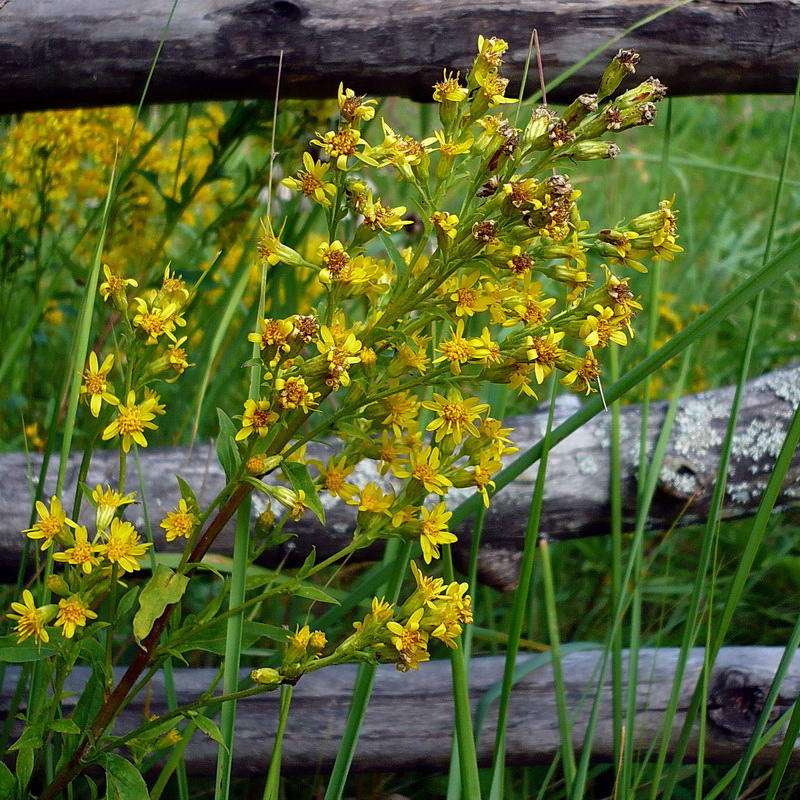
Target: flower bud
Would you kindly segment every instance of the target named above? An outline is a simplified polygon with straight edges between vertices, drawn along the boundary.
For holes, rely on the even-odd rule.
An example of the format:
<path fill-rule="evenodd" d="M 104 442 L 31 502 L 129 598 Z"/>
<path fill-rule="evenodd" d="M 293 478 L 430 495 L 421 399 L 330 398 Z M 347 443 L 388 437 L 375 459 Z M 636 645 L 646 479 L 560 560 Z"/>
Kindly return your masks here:
<path fill-rule="evenodd" d="M 544 106 L 539 106 L 534 110 L 522 136 L 522 146 L 526 149 L 536 140 L 547 133 L 548 126 L 557 118 L 557 115 Z"/>
<path fill-rule="evenodd" d="M 576 161 L 585 161 L 601 159 L 610 159 L 615 158 L 619 155 L 620 151 L 619 147 L 613 142 L 595 140 L 580 142 L 573 146 L 569 152 L 564 154 L 564 157 L 569 157 Z"/>
<path fill-rule="evenodd" d="M 57 595 L 65 597 L 71 594 L 69 587 L 64 579 L 61 575 L 54 574 L 49 576 L 46 582 L 47 587 L 49 590 Z"/>
<path fill-rule="evenodd" d="M 658 102 L 666 96 L 667 91 L 667 87 L 656 78 L 650 77 L 636 87 L 625 92 L 618 97 L 614 102 L 617 107 L 621 108 L 625 108 L 647 102 Z"/>
<path fill-rule="evenodd" d="M 635 66 L 639 60 L 639 54 L 632 50 L 627 50 L 621 49 L 613 59 L 603 74 L 600 81 L 600 86 L 597 95 L 599 101 L 613 93 L 619 86 L 622 81 L 626 76 L 635 72 Z"/>
<path fill-rule="evenodd" d="M 277 670 L 270 668 L 259 668 L 251 671 L 250 676 L 251 680 L 258 684 L 272 688 L 276 688 L 281 684 L 282 678 L 281 674 Z"/>
<path fill-rule="evenodd" d="M 567 127 L 571 129 L 581 122 L 588 114 L 596 112 L 598 109 L 597 94 L 582 94 L 570 104 L 564 112 L 562 118 Z"/>

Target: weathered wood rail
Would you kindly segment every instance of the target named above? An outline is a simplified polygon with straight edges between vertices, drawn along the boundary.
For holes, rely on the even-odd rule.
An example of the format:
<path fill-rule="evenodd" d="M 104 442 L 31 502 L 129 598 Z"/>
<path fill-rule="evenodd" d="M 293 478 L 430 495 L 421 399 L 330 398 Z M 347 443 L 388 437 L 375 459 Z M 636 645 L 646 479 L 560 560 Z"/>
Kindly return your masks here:
<path fill-rule="evenodd" d="M 419 671 L 403 674 L 390 665 L 380 666 L 353 764 L 355 771 L 445 770 L 449 762 L 453 723 L 452 693 L 449 661 L 423 663 Z M 705 756 L 708 762 L 732 763 L 743 753 L 782 654 L 781 647 L 730 647 L 721 649 L 709 683 Z M 357 668 L 349 664 L 304 676 L 296 686 L 283 746 L 283 768 L 287 773 L 330 768 L 336 758 Z M 559 750 L 560 738 L 551 665 L 545 664 L 525 675 L 514 687 L 507 728 L 507 762 L 521 765 L 551 762 Z M 599 720 L 592 746 L 592 757 L 600 761 L 613 759 L 613 732 L 610 669 L 599 683 L 600 650 L 568 653 L 562 660 L 574 745 L 580 751 L 594 696 L 600 691 Z M 679 654 L 676 648 L 641 650 L 634 741 L 635 749 L 643 751 L 659 740 Z M 278 693 L 272 692 L 239 700 L 234 753 L 235 773 L 265 776 L 278 720 Z M 470 692 L 473 708 L 502 677 L 503 657 L 478 657 L 470 662 Z M 178 706 L 194 702 L 211 685 L 216 669 L 174 670 Z M 214 775 L 217 744 L 198 732 L 185 752 L 185 762 L 190 774 Z M 679 707 L 670 734 L 673 747 L 704 661 L 702 648 L 691 652 L 682 684 Z M 800 659 L 797 655 L 783 683 L 773 715 L 775 719 L 789 708 L 800 692 Z M 478 741 L 478 756 L 481 764 L 490 764 L 495 730 L 496 704 L 490 706 Z M 120 735 L 144 723 L 144 692 L 123 711 L 114 730 Z M 63 701 L 66 715 L 89 677 L 88 668 L 76 668 L 65 683 L 65 692 L 78 692 Z M 167 712 L 162 673 L 153 678 L 148 713 L 161 715 Z M 7 711 L 18 668 L 10 668 L 0 699 L 0 713 Z M 759 761 L 774 762 L 781 741 L 778 736 L 758 756 Z M 687 752 L 689 760 L 695 754 L 699 738 L 696 729 Z M 800 765 L 800 745 L 795 745 L 793 762 Z"/>
<path fill-rule="evenodd" d="M 701 522 L 706 518 L 733 393 L 732 386 L 682 398 L 648 523 L 651 529 L 663 529 L 678 521 L 683 525 Z M 553 540 L 607 534 L 609 505 L 610 417 L 603 413 L 554 448 L 551 454 L 540 531 Z M 733 446 L 724 514 L 728 519 L 753 514 L 781 446 L 790 418 L 800 401 L 800 366 L 768 373 L 747 383 Z M 194 488 L 201 502 L 208 502 L 225 484 L 212 447 L 205 445 L 191 452 L 185 449 L 148 449 L 141 452 L 147 503 L 159 550 L 178 549 L 163 540 L 158 524 L 179 497 L 175 474 L 181 475 Z M 481 579 L 501 589 L 514 586 L 537 466 L 533 466 L 494 498 L 486 519 L 480 562 Z M 24 454 L 2 454 L 0 466 L 0 572 L 16 574 L 24 540 L 20 531 L 28 526 L 31 504 L 28 485 L 28 466 Z M 322 558 L 341 548 L 349 539 L 355 519 L 353 506 L 326 500 L 326 528 L 309 513 L 298 523 L 286 527 L 299 535 L 269 555 L 276 561 L 299 562 L 314 545 Z M 639 405 L 622 406 L 622 457 L 623 505 L 626 523 L 632 524 L 635 509 L 640 420 Z M 547 412 L 541 411 L 507 420 L 515 429 L 513 438 L 523 451 L 542 438 Z M 118 458 L 113 450 L 95 452 L 88 483 L 108 482 L 114 484 Z M 795 457 L 776 507 L 784 508 L 800 501 L 800 452 Z M 653 445 L 662 427 L 667 404 L 654 403 L 649 417 L 649 441 Z M 355 484 L 382 480 L 372 461 L 363 461 L 351 478 Z M 557 403 L 556 422 L 564 420 L 578 408 L 579 399 L 566 395 Z M 65 497 L 73 496 L 81 454 L 73 454 L 68 467 Z M 217 541 L 216 552 L 232 552 L 232 530 L 226 530 Z M 144 523 L 142 505 L 135 505 L 126 516 L 141 529 Z M 469 528 L 461 530 L 458 551 L 463 558 L 469 551 Z M 331 449 L 312 444 L 308 457 L 329 458 Z M 58 465 L 54 462 L 49 471 L 44 495 L 53 489 Z M 454 504 L 471 493 L 466 490 L 452 490 L 449 501 Z M 266 508 L 263 496 L 254 497 L 254 515 Z M 37 475 L 41 456 L 33 456 L 30 468 Z M 357 553 L 359 558 L 375 558 L 377 549 Z M 128 489 L 136 487 L 136 475 L 130 475 Z"/>
<path fill-rule="evenodd" d="M 357 91 L 429 99 L 431 86 L 445 67 L 467 68 L 479 34 L 501 36 L 510 42 L 506 73 L 518 82 L 526 56 L 531 29 L 538 28 L 546 76 L 553 77 L 633 24 L 672 5 L 672 0 L 468 0 L 456 3 L 377 0 L 183 0 L 178 3 L 147 97 L 154 102 L 273 96 L 279 53 L 285 51 L 282 96 L 331 96 L 340 80 L 355 84 Z M 160 0 L 140 0 L 132 5 L 108 0 L 8 0 L 0 5 L 0 72 L 3 78 L 0 112 L 138 102 L 164 30 L 171 3 Z M 622 44 L 642 52 L 641 73 L 657 73 L 674 95 L 792 91 L 800 60 L 800 5 L 794 0 L 698 0 L 671 11 L 628 35 Z M 593 90 L 609 56 L 606 52 L 572 76 L 551 95 L 556 100 Z"/>

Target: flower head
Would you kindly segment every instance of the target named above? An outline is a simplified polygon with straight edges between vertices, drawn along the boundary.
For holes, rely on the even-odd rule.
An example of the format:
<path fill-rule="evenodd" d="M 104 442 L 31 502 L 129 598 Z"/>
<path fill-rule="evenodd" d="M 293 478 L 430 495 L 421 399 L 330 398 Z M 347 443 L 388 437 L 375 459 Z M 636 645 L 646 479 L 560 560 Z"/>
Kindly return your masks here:
<path fill-rule="evenodd" d="M 166 514 L 160 525 L 165 532 L 165 537 L 168 542 L 180 538 L 189 539 L 199 521 L 197 516 L 189 506 L 184 498 L 181 498 L 178 505 Z"/>
<path fill-rule="evenodd" d="M 60 553 L 54 553 L 54 560 L 80 567 L 85 574 L 90 574 L 93 568 L 99 565 L 101 561 L 98 555 L 100 547 L 88 541 L 88 532 L 85 526 L 78 526 L 75 531 L 74 538 L 74 545 Z"/>
<path fill-rule="evenodd" d="M 32 636 L 38 644 L 49 642 L 49 635 L 45 626 L 56 614 L 56 605 L 49 605 L 37 608 L 32 593 L 26 589 L 22 593 L 22 602 L 11 602 L 11 608 L 14 613 L 6 614 L 7 618 L 15 622 L 14 630 L 17 634 L 17 642 L 20 643 Z"/>
<path fill-rule="evenodd" d="M 440 502 L 432 509 L 423 508 L 420 541 L 425 563 L 429 563 L 434 559 L 438 559 L 440 555 L 439 545 L 444 544 L 449 544 L 457 541 L 457 537 L 447 530 L 447 523 L 453 514 L 447 511 L 445 502 Z"/>
<path fill-rule="evenodd" d="M 42 540 L 41 550 L 46 551 L 57 537 L 64 536 L 68 533 L 68 527 L 77 528 L 77 524 L 67 517 L 63 509 L 60 499 L 52 495 L 49 509 L 41 500 L 36 502 L 36 509 L 39 518 L 32 527 L 23 531 L 31 540 Z"/>
<path fill-rule="evenodd" d="M 236 441 L 241 441 L 247 438 L 254 432 L 261 437 L 266 436 L 272 424 L 278 419 L 278 415 L 274 412 L 270 410 L 270 405 L 269 401 L 263 399 L 255 400 L 249 399 L 245 401 L 244 412 L 242 418 L 242 427 L 236 435 Z"/>
<path fill-rule="evenodd" d="M 98 546 L 98 552 L 102 555 L 111 563 L 117 565 L 125 572 L 131 572 L 141 569 L 138 558 L 146 553 L 151 544 L 141 542 L 138 534 L 131 523 L 121 521 L 117 517 L 112 521 L 110 532 L 106 542 Z"/>
<path fill-rule="evenodd" d="M 127 453 L 133 442 L 143 447 L 147 447 L 147 442 L 143 432 L 147 429 L 157 429 L 157 425 L 153 424 L 157 402 L 152 398 L 143 400 L 140 404 L 136 404 L 135 393 L 130 390 L 125 404 L 120 403 L 117 407 L 117 417 L 103 430 L 102 439 L 107 440 L 117 436 L 121 437 L 123 451 Z"/>
<path fill-rule="evenodd" d="M 85 627 L 87 619 L 93 619 L 97 618 L 97 614 L 89 608 L 88 604 L 78 595 L 73 595 L 68 598 L 61 599 L 58 604 L 58 612 L 55 623 L 55 627 L 62 627 L 62 633 L 65 638 L 72 638 L 77 627 Z"/>
<path fill-rule="evenodd" d="M 83 380 L 80 390 L 80 394 L 85 396 L 89 405 L 93 417 L 99 416 L 103 401 L 114 406 L 118 405 L 119 399 L 111 392 L 111 388 L 108 378 L 109 373 L 112 368 L 114 360 L 114 354 L 108 354 L 101 365 L 98 365 L 98 359 L 96 354 L 93 350 L 89 356 L 89 363 L 82 375 Z"/>

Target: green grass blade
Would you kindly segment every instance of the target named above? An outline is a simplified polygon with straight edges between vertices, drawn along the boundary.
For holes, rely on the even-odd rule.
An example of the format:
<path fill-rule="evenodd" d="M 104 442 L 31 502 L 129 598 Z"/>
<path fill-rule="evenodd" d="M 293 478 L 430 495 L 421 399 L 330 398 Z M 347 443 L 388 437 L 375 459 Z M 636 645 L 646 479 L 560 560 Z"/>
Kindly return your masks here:
<path fill-rule="evenodd" d="M 234 568 L 231 574 L 229 608 L 238 608 L 244 602 L 246 585 L 246 568 L 250 538 L 250 523 L 251 497 L 248 493 L 238 510 L 233 554 Z M 221 708 L 220 729 L 225 745 L 218 748 L 217 768 L 215 783 L 215 800 L 227 800 L 230 796 L 230 784 L 236 714 L 236 701 L 232 700 L 223 704 Z M 238 681 L 241 651 L 241 638 L 244 615 L 240 612 L 229 617 L 227 623 L 222 694 L 226 695 L 235 693 L 238 689 Z M 245 569 L 237 569 L 236 565 L 245 564 Z"/>
<path fill-rule="evenodd" d="M 800 439 L 800 405 L 793 417 L 755 517 L 750 534 L 730 586 L 720 621 L 714 632 L 707 663 L 713 664 L 727 633 L 746 586 L 754 561 L 763 541 L 770 518 Z M 704 699 L 701 692 L 703 675 L 701 675 L 687 712 L 664 791 L 664 798 L 672 797 L 677 779 L 677 772 L 686 752 L 695 719 Z"/>
<path fill-rule="evenodd" d="M 362 723 L 369 701 L 374 683 L 377 666 L 363 663 L 359 668 L 353 692 L 345 728 L 334 765 L 323 800 L 341 800 L 358 740 Z M 385 565 L 392 564 L 393 570 L 391 580 L 387 588 L 387 598 L 392 602 L 396 601 L 401 587 L 411 553 L 412 543 L 406 541 L 398 548 L 390 547 L 393 542 L 389 542 L 383 560 Z"/>
<path fill-rule="evenodd" d="M 538 538 L 544 492 L 548 453 L 558 385 L 554 374 L 551 379 L 550 401 L 543 450 L 530 507 L 523 549 L 519 580 L 512 607 L 505 661 L 502 688 L 498 713 L 495 739 L 490 800 L 500 800 L 504 794 L 505 753 L 505 741 L 508 709 L 522 630 L 528 607 L 528 601 Z"/>

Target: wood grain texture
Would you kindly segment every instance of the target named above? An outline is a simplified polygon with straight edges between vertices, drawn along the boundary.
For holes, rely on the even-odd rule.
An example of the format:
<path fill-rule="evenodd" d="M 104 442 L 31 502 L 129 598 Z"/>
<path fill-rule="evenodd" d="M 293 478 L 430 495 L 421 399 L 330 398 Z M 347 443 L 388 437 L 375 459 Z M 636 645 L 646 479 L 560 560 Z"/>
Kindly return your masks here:
<path fill-rule="evenodd" d="M 706 518 L 733 393 L 732 386 L 682 398 L 648 523 L 650 529 L 663 529 L 673 524 L 685 508 L 680 525 L 695 524 Z M 609 501 L 610 417 L 602 413 L 554 448 L 550 456 L 541 525 L 541 533 L 555 540 L 607 534 Z M 747 383 L 733 446 L 724 516 L 734 518 L 754 514 L 782 443 L 792 414 L 800 401 L 800 366 L 771 372 Z M 177 550 L 178 545 L 164 542 L 159 522 L 180 497 L 175 474 L 187 480 L 203 503 L 209 501 L 225 484 L 211 444 L 188 449 L 143 449 L 141 457 L 148 505 L 158 549 Z M 486 519 L 480 562 L 481 579 L 499 588 L 514 587 L 537 465 L 533 466 L 494 498 Z M 29 465 L 24 454 L 0 454 L 0 572 L 15 575 L 24 540 L 19 532 L 28 526 L 31 507 L 27 472 L 37 476 L 41 457 L 33 456 Z M 314 546 L 323 558 L 347 544 L 355 522 L 354 507 L 325 496 L 327 528 L 322 526 L 311 513 L 286 527 L 298 535 L 270 553 L 271 560 L 297 564 Z M 639 405 L 622 406 L 622 436 L 623 506 L 626 525 L 634 523 L 640 419 Z M 525 451 L 543 436 L 547 412 L 540 410 L 507 421 L 515 430 L 511 437 Z M 114 482 L 118 460 L 115 451 L 97 451 L 92 462 L 88 483 Z M 776 508 L 784 509 L 800 501 L 800 457 L 797 453 L 790 469 Z M 651 405 L 648 439 L 653 446 L 664 421 L 666 403 Z M 382 480 L 372 461 L 363 461 L 350 479 L 357 484 Z M 579 406 L 579 399 L 571 394 L 558 399 L 556 424 L 570 416 Z M 65 497 L 72 497 L 81 454 L 72 454 L 67 472 Z M 221 533 L 214 552 L 232 552 L 232 527 Z M 463 559 L 469 551 L 469 527 L 459 531 L 458 553 Z M 127 517 L 142 530 L 144 522 L 141 504 L 130 507 Z M 309 458 L 329 458 L 331 450 L 318 444 L 308 447 Z M 467 490 L 452 490 L 447 499 L 451 507 L 472 494 Z M 50 467 L 44 495 L 54 490 L 58 459 Z M 266 509 L 264 496 L 254 495 L 254 516 Z M 376 558 L 378 548 L 357 553 L 355 558 Z M 136 476 L 130 475 L 128 489 L 136 487 Z"/>
<path fill-rule="evenodd" d="M 449 661 L 433 661 L 422 665 L 419 672 L 400 673 L 391 665 L 380 666 L 354 760 L 355 771 L 447 770 L 454 723 Z M 707 761 L 725 764 L 741 756 L 783 652 L 779 647 L 730 647 L 722 649 L 711 677 L 705 750 Z M 295 689 L 283 747 L 284 771 L 329 770 L 336 756 L 356 673 L 355 665 L 328 668 L 301 678 Z M 559 750 L 560 739 L 552 670 L 546 663 L 525 675 L 513 688 L 507 731 L 507 756 L 511 764 L 549 763 Z M 641 650 L 634 747 L 642 751 L 659 739 L 675 671 L 678 649 Z M 239 700 L 233 762 L 235 773 L 265 776 L 278 717 L 278 693 L 272 692 Z M 579 752 L 598 682 L 601 651 L 574 652 L 563 657 L 567 703 L 573 722 L 573 742 Z M 601 700 L 598 725 L 592 748 L 593 760 L 613 759 L 613 728 L 611 708 L 611 672 L 600 683 Z M 490 688 L 502 680 L 503 657 L 477 657 L 470 662 L 470 693 L 473 709 Z M 215 669 L 175 669 L 178 706 L 193 702 L 211 684 Z M 187 769 L 194 775 L 214 775 L 217 744 L 197 733 L 185 755 Z M 670 739 L 676 740 L 703 663 L 703 649 L 695 649 L 689 658 Z M 788 708 L 800 691 L 800 659 L 797 655 L 785 679 L 774 713 L 775 719 Z M 482 766 L 490 763 L 495 730 L 496 704 L 491 705 L 479 738 L 478 755 Z M 123 711 L 114 730 L 119 735 L 142 724 L 144 692 Z M 161 715 L 167 711 L 162 673 L 153 679 L 149 713 Z M 65 691 L 81 691 L 89 677 L 88 668 L 76 668 L 66 682 Z M 19 670 L 11 667 L 0 696 L 0 712 L 6 710 Z M 764 763 L 775 760 L 781 737 L 776 737 L 758 758 Z M 688 751 L 689 761 L 696 751 L 698 737 L 696 729 Z M 65 716 L 77 700 L 75 695 L 64 700 Z M 796 743 L 793 761 L 800 764 L 800 748 Z"/>
<path fill-rule="evenodd" d="M 545 75 L 551 78 L 637 21 L 670 5 L 672 0 L 474 0 L 432 4 L 426 0 L 336 0 L 194 0 L 178 4 L 148 95 L 149 103 L 273 96 L 279 53 L 285 51 L 282 96 L 330 97 L 341 79 L 359 91 L 429 100 L 431 87 L 444 67 L 466 69 L 473 55 L 478 34 L 501 36 L 510 42 L 506 74 L 519 81 L 531 31 L 536 26 L 542 43 Z M 171 3 L 159 0 L 126 3 L 109 0 L 10 0 L 0 8 L 0 70 L 3 75 L 2 112 L 137 102 L 164 30 Z M 698 0 L 663 16 L 627 36 L 621 44 L 641 51 L 640 75 L 657 74 L 675 95 L 792 91 L 800 59 L 800 5 L 794 0 Z M 552 93 L 552 99 L 570 99 L 582 91 L 593 91 L 608 59 L 608 52 L 579 71 Z"/>

